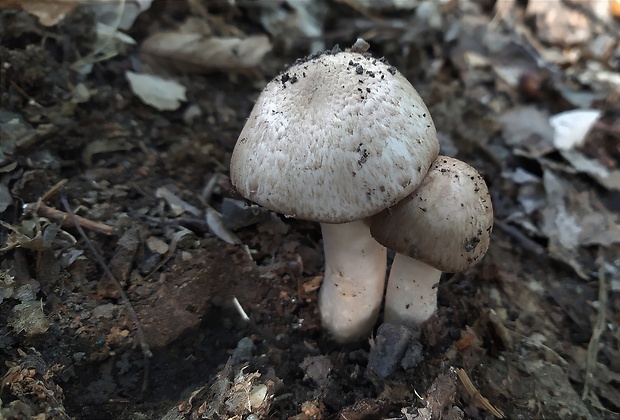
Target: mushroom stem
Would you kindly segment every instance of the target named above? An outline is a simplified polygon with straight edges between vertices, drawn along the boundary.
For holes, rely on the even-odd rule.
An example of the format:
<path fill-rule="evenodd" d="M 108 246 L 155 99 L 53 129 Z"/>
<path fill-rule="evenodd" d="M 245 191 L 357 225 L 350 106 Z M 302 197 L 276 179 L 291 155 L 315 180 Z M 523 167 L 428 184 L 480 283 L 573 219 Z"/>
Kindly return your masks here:
<path fill-rule="evenodd" d="M 319 296 L 319 309 L 323 326 L 331 333 L 334 339 L 340 342 L 351 342 L 365 337 L 369 335 L 377 319 L 383 297 L 387 262 L 386 248 L 375 241 L 370 233 L 368 220 L 360 220 L 342 224 L 321 224 L 325 256 L 325 273 Z"/>
<path fill-rule="evenodd" d="M 437 285 L 440 279 L 441 271 L 421 261 L 397 253 L 391 267 L 386 294 L 384 322 L 401 324 L 408 326 L 416 326 L 427 320 L 435 311 L 437 307 Z"/>

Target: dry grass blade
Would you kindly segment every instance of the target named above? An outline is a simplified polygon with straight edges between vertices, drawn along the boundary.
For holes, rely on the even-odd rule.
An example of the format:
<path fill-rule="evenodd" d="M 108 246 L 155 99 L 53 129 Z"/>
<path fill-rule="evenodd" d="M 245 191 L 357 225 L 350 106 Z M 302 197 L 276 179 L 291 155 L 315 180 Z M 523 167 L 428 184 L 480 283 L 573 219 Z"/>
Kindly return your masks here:
<path fill-rule="evenodd" d="M 73 69 L 78 69 L 84 66 L 109 59 L 116 55 L 116 51 L 112 50 L 108 50 L 119 30 L 125 8 L 125 0 L 119 0 L 119 6 L 115 21 L 104 36 L 96 45 L 93 51 L 92 51 L 86 56 L 71 65 Z M 99 25 L 99 27 L 105 27 L 105 25 Z M 98 36 L 102 36 L 101 32 Z"/>
<path fill-rule="evenodd" d="M 586 372 L 582 396 L 582 401 L 592 397 L 591 396 L 593 381 L 593 372 L 596 366 L 598 354 L 600 346 L 600 339 L 606 328 L 606 315 L 608 295 L 608 290 L 603 259 L 600 255 L 597 260 L 597 264 L 599 268 L 599 291 L 598 295 L 599 303 L 597 320 L 593 330 L 591 338 L 589 342 L 587 353 Z"/>
<path fill-rule="evenodd" d="M 496 418 L 503 419 L 505 418 L 503 413 L 492 405 L 477 389 L 473 384 L 470 379 L 466 372 L 461 368 L 457 368 L 456 370 L 459 377 L 464 387 L 473 400 L 475 405 L 488 411 L 496 417 Z"/>

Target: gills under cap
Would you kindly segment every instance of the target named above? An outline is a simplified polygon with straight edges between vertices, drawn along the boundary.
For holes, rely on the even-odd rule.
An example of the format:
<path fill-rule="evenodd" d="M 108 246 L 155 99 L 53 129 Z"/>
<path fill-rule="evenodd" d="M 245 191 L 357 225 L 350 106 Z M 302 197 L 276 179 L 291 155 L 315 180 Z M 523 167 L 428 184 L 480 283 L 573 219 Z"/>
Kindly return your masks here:
<path fill-rule="evenodd" d="M 236 144 L 231 161 L 231 182 L 244 197 L 274 211 L 302 219 L 325 223 L 343 223 L 367 217 L 395 204 L 416 189 L 439 152 L 439 145 L 434 125 L 428 110 L 413 86 L 392 66 L 367 54 L 340 51 L 322 53 L 300 60 L 269 83 L 261 93 Z"/>

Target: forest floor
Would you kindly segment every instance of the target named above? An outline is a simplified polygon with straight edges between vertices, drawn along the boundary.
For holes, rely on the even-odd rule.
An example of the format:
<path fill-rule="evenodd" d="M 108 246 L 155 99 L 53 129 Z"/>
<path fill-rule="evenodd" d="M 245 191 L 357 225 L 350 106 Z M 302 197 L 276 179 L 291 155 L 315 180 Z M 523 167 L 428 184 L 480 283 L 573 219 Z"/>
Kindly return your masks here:
<path fill-rule="evenodd" d="M 0 378 L 0 419 L 114 419 L 253 418 L 305 419 L 616 418 L 620 415 L 620 175 L 620 3 L 616 1 L 384 1 L 342 0 L 261 2 L 209 1 L 80 2 L 0 0 Z M 374 339 L 345 346 L 334 343 L 320 327 L 316 296 L 322 280 L 323 260 L 320 226 L 244 205 L 230 183 L 228 168 L 232 149 L 260 91 L 286 64 L 317 50 L 349 47 L 360 36 L 370 43 L 373 56 L 384 57 L 410 80 L 428 105 L 440 137 L 443 154 L 457 157 L 476 167 L 487 180 L 495 208 L 495 225 L 488 253 L 480 264 L 460 274 L 444 274 L 438 290 L 439 310 L 408 345 L 422 350 L 415 366 L 404 368 L 397 359 L 393 373 L 384 379 L 368 368 L 369 354 L 377 351 Z"/>

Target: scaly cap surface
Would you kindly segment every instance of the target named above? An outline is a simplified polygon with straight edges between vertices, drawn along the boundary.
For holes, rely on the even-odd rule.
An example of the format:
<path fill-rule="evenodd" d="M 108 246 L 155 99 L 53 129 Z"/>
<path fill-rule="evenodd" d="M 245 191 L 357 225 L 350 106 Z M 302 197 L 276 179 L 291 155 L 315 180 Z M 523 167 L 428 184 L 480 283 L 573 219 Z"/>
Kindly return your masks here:
<path fill-rule="evenodd" d="M 300 60 L 269 83 L 260 95 L 236 144 L 231 161 L 231 181 L 242 196 L 271 210 L 301 219 L 326 223 L 343 223 L 370 216 L 398 202 L 416 189 L 439 152 L 439 146 L 434 125 L 427 108 L 413 86 L 393 67 L 369 55 L 350 52 L 326 52 Z"/>
<path fill-rule="evenodd" d="M 474 168 L 462 161 L 444 156 L 439 156 L 416 191 L 393 207 L 371 218 L 371 233 L 378 242 L 396 252 L 424 262 L 444 272 L 460 272 L 479 262 L 488 250 L 493 223 L 493 210 L 487 186 L 483 178 Z"/>

